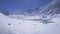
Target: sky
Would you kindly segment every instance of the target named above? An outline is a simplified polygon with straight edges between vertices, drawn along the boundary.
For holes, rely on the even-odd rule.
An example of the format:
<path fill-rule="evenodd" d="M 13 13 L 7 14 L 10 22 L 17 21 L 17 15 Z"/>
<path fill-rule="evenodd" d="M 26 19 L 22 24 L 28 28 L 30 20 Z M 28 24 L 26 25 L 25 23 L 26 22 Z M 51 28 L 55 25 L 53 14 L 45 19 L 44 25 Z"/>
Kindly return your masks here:
<path fill-rule="evenodd" d="M 45 5 L 49 3 L 51 0 L 0 0 L 0 10 L 26 10 L 27 9 L 40 7 Z"/>

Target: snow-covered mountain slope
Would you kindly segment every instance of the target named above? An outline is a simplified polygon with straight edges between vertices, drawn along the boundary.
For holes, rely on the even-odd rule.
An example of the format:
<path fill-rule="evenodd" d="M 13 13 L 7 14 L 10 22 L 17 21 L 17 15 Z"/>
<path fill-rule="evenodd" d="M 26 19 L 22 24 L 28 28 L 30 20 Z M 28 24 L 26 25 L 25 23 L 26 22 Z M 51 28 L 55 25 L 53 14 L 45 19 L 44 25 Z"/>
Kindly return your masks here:
<path fill-rule="evenodd" d="M 17 15 L 15 11 L 15 13 L 11 14 L 7 12 L 6 13 L 1 11 L 0 14 L 0 34 L 60 34 L 60 0 L 53 0 L 52 2 L 45 6 L 41 8 L 33 9 L 28 10 L 24 11 L 21 11 L 21 14 L 19 11 Z M 36 11 L 36 12 L 35 13 L 35 11 Z M 8 15 L 8 16 L 7 17 L 7 15 Z M 43 23 L 43 24 L 42 25 L 42 23 Z"/>
<path fill-rule="evenodd" d="M 53 1 L 46 6 L 44 8 L 41 13 L 41 14 L 45 14 L 49 15 L 49 14 L 53 15 L 58 14 L 60 13 L 60 8 L 59 10 L 60 6 L 59 7 L 60 3 L 57 2 L 60 2 L 60 0 L 55 0 Z"/>
<path fill-rule="evenodd" d="M 19 20 L 13 19 L 4 15 L 1 13 L 0 14 L 0 31 L 1 33 L 0 34 L 60 34 L 60 18 L 57 17 L 52 19 L 53 23 L 54 22 L 56 23 L 45 24 L 41 24 L 40 21 L 36 21 L 26 20 Z"/>
<path fill-rule="evenodd" d="M 10 34 L 11 32 L 9 29 L 16 26 L 17 24 L 21 22 L 22 21 L 18 21 L 15 19 L 13 19 L 4 15 L 5 14 L 0 13 L 0 34 Z"/>

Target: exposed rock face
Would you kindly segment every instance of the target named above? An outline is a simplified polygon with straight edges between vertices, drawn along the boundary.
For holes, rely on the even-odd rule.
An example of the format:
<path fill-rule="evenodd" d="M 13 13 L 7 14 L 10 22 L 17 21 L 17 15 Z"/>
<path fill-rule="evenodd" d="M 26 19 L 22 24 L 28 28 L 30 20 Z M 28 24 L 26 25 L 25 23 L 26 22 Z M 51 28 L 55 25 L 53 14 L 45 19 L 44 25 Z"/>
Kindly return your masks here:
<path fill-rule="evenodd" d="M 52 15 L 59 14 L 60 12 L 60 0 L 53 0 L 51 3 L 44 7 L 44 8 L 41 13 L 41 14 L 45 14 L 50 15 L 51 14 Z"/>

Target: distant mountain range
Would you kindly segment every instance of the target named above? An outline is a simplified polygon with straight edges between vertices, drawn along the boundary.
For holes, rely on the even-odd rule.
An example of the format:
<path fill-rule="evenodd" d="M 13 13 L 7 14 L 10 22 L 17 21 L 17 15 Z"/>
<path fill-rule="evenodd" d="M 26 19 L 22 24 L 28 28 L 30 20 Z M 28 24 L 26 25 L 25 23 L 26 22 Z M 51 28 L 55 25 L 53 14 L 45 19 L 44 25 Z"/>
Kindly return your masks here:
<path fill-rule="evenodd" d="M 50 2 L 50 3 L 43 7 L 39 7 L 26 10 L 19 11 L 15 11 L 13 12 L 8 10 L 6 11 L 2 10 L 4 11 L 0 11 L 1 12 L 6 15 L 10 15 L 14 14 L 19 15 L 29 15 L 27 16 L 34 15 L 53 15 L 60 14 L 60 0 L 54 0 Z"/>
<path fill-rule="evenodd" d="M 48 4 L 46 6 L 34 8 L 26 10 L 14 11 L 13 12 L 8 10 L 6 11 L 2 10 L 4 11 L 0 11 L 2 13 L 5 15 L 18 20 L 22 19 L 23 20 L 28 20 L 37 21 L 41 22 L 40 21 L 44 24 L 45 22 L 45 24 L 50 23 L 55 23 L 51 21 L 51 20 L 57 16 L 59 16 L 60 18 L 60 0 L 54 0 L 52 1 Z"/>

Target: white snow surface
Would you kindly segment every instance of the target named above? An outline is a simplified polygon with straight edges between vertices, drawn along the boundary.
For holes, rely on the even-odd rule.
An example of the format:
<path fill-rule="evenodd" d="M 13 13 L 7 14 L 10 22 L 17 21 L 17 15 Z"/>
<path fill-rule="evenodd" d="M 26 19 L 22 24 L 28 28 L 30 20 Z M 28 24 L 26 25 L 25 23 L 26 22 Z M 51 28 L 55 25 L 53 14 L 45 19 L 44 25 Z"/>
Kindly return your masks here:
<path fill-rule="evenodd" d="M 0 14 L 0 34 L 60 34 L 60 18 L 58 17 L 52 19 L 52 21 L 53 21 L 56 23 L 44 24 L 39 23 L 39 21 L 35 21 L 25 20 L 17 20 L 6 16 L 1 13 Z M 10 25 L 9 26 L 9 24 L 10 24 Z"/>
<path fill-rule="evenodd" d="M 34 16 L 24 16 L 24 15 L 9 15 L 9 16 L 7 16 L 1 13 L 0 13 L 0 34 L 60 34 L 60 14 L 57 15 L 57 14 L 53 16 L 53 17 L 49 15 L 47 16 L 47 18 L 45 19 L 43 18 L 43 20 L 41 18 L 42 18 L 43 15 L 46 16 L 44 15 L 46 13 L 46 14 L 49 14 L 50 12 L 54 11 L 54 13 L 53 14 L 55 14 L 56 11 L 58 11 L 59 12 L 60 11 L 58 7 L 56 8 L 56 7 L 54 7 L 55 5 L 56 4 L 55 1 L 47 5 L 47 6 L 45 6 L 43 10 L 40 10 L 43 15 L 41 15 L 39 14 L 39 15 L 34 15 Z M 44 22 L 51 22 L 51 21 L 55 23 L 42 24 L 42 22 L 44 21 Z M 60 4 L 59 3 L 57 3 L 57 5 L 59 5 L 60 6 Z M 49 8 L 51 6 L 51 8 Z M 32 21 L 31 19 L 33 19 Z M 36 21 L 38 19 L 38 21 Z M 60 0 L 59 1 L 60 2 Z M 57 9 L 58 8 L 58 10 Z M 36 19 L 34 20 L 34 19 Z M 41 22 L 41 21 L 43 21 Z M 58 2 L 58 1 L 57 1 Z M 46 8 L 47 8 L 47 9 Z M 49 8 L 49 9 L 48 8 Z M 56 10 L 55 9 L 56 9 Z M 49 11 L 48 11 L 49 10 Z M 48 12 L 47 11 L 48 11 Z M 52 18 L 51 18 L 52 17 Z M 40 20 L 41 19 L 41 20 Z M 39 20 L 40 20 L 40 21 Z"/>

